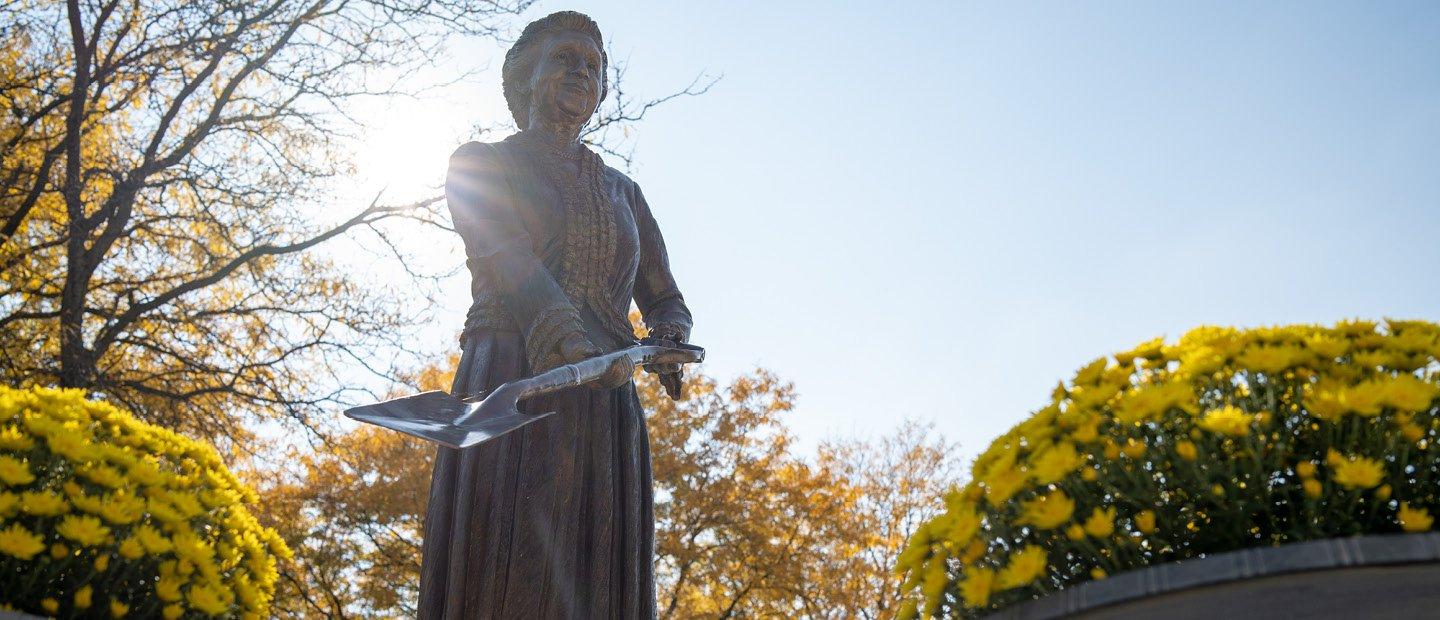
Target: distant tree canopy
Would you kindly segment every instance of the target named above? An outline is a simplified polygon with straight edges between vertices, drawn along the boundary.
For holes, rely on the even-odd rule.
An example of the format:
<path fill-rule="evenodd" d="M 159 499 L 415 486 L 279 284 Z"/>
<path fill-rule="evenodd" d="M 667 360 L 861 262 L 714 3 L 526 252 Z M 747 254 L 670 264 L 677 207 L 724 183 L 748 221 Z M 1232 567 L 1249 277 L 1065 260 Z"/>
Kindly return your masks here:
<path fill-rule="evenodd" d="M 880 440 L 828 442 L 809 460 L 796 453 L 784 417 L 794 403 L 793 387 L 769 372 L 755 370 L 723 386 L 703 375 L 686 378 L 687 401 L 671 402 L 653 375 L 637 374 L 637 386 L 647 411 L 655 482 L 658 609 L 662 618 L 729 617 L 894 617 L 902 583 L 892 571 L 895 558 L 918 524 L 940 510 L 933 499 L 958 480 L 951 448 L 924 427 L 911 424 Z M 434 447 L 391 431 L 364 426 L 335 440 L 333 450 L 297 457 L 293 471 L 256 473 L 256 482 L 265 497 L 266 523 L 281 530 L 297 559 L 283 571 L 276 606 L 286 618 L 340 617 L 395 618 L 414 617 L 421 557 L 420 544 Z M 419 372 L 411 381 L 416 389 L 447 389 L 456 358 Z"/>
<path fill-rule="evenodd" d="M 405 254 L 391 239 L 395 224 L 410 220 L 445 228 L 435 196 L 401 203 L 322 208 L 326 185 L 350 172 L 342 139 L 359 127 L 347 112 L 356 97 L 404 94 L 406 87 L 385 81 L 431 62 L 452 35 L 498 38 L 531 0 L 330 0 L 249 2 L 174 0 L 20 0 L 0 6 L 0 257 L 0 379 L 16 385 L 41 384 L 88 388 L 150 420 L 193 435 L 244 448 L 252 440 L 245 419 L 290 419 L 313 429 L 317 413 L 332 414 L 346 393 L 338 375 L 361 368 L 387 378 L 392 370 L 377 352 L 407 348 L 406 331 L 418 314 L 308 249 L 341 235 L 368 234 L 373 246 Z M 615 97 L 590 131 L 638 120 L 658 100 L 637 102 Z"/>

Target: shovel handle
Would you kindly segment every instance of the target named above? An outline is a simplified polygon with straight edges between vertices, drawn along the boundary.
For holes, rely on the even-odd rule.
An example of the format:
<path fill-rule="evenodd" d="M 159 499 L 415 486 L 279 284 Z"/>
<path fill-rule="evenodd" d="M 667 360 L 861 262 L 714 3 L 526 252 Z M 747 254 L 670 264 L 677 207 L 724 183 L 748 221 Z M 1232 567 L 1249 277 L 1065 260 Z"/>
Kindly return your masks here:
<path fill-rule="evenodd" d="M 679 343 L 675 346 L 645 345 L 641 344 L 561 366 L 527 379 L 520 380 L 519 398 L 531 397 L 581 385 L 604 376 L 610 367 L 619 360 L 626 359 L 631 367 L 636 365 L 665 363 L 674 364 L 698 362 L 704 360 L 704 348 Z"/>
<path fill-rule="evenodd" d="M 704 361 L 705 349 L 695 346 L 681 343 L 672 345 L 638 344 L 630 347 L 558 367 L 532 377 L 507 382 L 488 392 L 481 401 L 465 403 L 465 411 L 454 419 L 452 426 L 463 427 L 472 420 L 517 413 L 519 400 L 582 385 L 603 376 L 612 365 L 625 359 L 632 366 L 640 364 L 678 364 Z"/>

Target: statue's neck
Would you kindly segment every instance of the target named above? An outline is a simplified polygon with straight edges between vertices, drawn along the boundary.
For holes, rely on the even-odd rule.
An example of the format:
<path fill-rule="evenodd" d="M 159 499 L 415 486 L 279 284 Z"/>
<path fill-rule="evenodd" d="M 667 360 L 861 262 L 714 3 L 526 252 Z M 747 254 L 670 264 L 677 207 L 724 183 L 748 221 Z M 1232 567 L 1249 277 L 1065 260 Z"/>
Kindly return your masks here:
<path fill-rule="evenodd" d="M 546 145 L 559 153 L 573 153 L 582 148 L 578 139 L 582 124 L 555 123 L 542 120 L 531 121 L 525 131 L 532 138 Z"/>

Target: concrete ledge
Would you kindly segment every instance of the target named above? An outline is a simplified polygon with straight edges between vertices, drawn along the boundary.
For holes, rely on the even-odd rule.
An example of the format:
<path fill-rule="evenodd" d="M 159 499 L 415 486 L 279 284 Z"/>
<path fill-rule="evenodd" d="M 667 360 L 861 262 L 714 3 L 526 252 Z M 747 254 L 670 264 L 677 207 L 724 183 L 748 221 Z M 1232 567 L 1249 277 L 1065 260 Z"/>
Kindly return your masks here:
<path fill-rule="evenodd" d="M 1167 620 L 1182 620 L 1223 617 L 1228 620 L 1313 617 L 1332 618 L 1423 618 L 1440 611 L 1440 532 L 1417 534 L 1377 535 L 1303 542 L 1279 547 L 1247 549 L 1134 570 L 1072 587 L 1033 601 L 1017 604 L 987 617 L 996 620 L 1045 620 L 1062 617 L 1101 620 L 1123 620 L 1163 617 Z"/>

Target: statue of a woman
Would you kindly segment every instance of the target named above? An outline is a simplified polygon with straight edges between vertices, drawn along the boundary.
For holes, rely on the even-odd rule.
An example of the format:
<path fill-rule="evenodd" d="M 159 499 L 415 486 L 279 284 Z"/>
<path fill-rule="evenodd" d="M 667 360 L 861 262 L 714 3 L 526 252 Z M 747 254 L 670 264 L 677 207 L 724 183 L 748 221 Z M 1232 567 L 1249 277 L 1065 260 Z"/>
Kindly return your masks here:
<path fill-rule="evenodd" d="M 496 143 L 465 143 L 451 157 L 445 192 L 456 229 L 465 243 L 474 297 L 462 337 L 463 352 L 452 392 L 460 396 L 477 394 L 504 382 L 633 343 L 635 337 L 627 316 L 633 298 L 653 338 L 681 342 L 687 340 L 692 319 L 671 274 L 661 234 L 639 187 L 578 141 L 579 133 L 605 96 L 607 60 L 597 25 L 583 14 L 561 11 L 529 24 L 507 54 L 503 67 L 504 96 L 521 132 Z M 617 367 L 597 384 L 540 398 L 529 407 L 560 412 L 499 439 L 464 450 L 441 449 L 436 460 L 425 527 L 420 602 L 420 618 L 572 617 L 647 618 L 655 616 L 651 472 L 646 427 L 628 367 Z M 672 373 L 660 378 L 672 396 L 678 395 L 680 376 Z"/>

